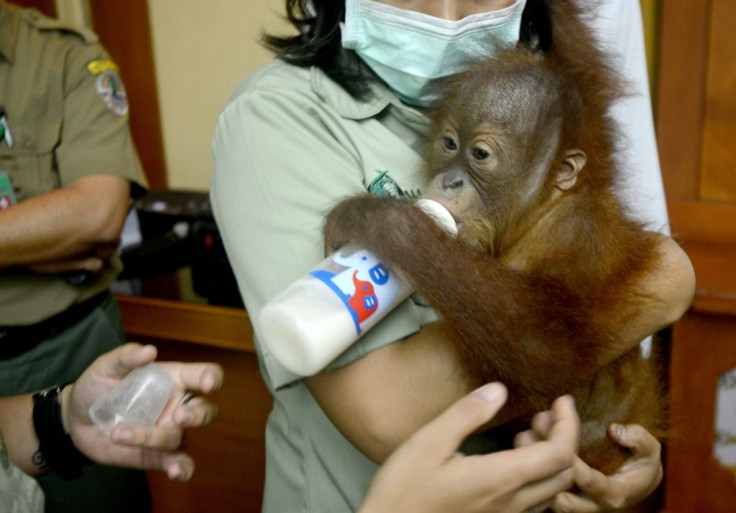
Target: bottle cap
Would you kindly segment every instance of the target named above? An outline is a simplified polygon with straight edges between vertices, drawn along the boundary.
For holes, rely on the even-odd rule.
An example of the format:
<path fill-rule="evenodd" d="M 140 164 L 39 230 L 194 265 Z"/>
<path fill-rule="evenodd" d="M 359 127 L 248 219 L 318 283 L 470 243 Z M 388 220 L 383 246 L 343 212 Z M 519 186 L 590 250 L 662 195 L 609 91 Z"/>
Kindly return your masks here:
<path fill-rule="evenodd" d="M 458 232 L 456 222 L 451 214 L 443 205 L 436 201 L 427 198 L 423 198 L 416 201 L 416 206 L 418 207 L 430 216 L 439 226 L 443 228 L 449 233 L 456 236 Z"/>

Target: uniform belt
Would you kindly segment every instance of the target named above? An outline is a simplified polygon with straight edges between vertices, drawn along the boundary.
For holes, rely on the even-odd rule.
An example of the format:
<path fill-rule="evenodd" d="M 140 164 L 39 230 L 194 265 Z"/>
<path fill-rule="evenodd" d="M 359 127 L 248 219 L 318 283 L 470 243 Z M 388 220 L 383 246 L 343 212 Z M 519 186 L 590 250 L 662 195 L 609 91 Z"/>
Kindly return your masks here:
<path fill-rule="evenodd" d="M 70 328 L 85 318 L 111 294 L 106 291 L 80 303 L 74 304 L 62 312 L 35 324 L 20 326 L 0 326 L 0 360 L 6 360 L 14 358 L 29 351 L 45 340 L 52 338 Z"/>

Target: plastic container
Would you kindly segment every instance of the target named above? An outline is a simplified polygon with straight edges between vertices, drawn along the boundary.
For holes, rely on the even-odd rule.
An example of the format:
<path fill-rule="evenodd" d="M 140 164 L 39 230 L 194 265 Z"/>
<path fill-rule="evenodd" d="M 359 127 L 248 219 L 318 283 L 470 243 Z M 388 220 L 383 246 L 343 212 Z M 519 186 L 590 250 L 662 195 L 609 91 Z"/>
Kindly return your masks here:
<path fill-rule="evenodd" d="M 265 305 L 259 315 L 259 326 L 262 344 L 289 371 L 302 376 L 310 376 L 320 371 L 371 328 L 414 291 L 373 254 L 350 243 L 331 255 L 313 270 L 295 282 Z M 441 205 L 433 200 L 421 199 L 416 204 L 434 218 L 437 223 L 453 234 L 457 234 L 457 227 L 450 213 Z"/>
<path fill-rule="evenodd" d="M 141 367 L 137 368 L 132 371 L 108 394 L 100 398 L 90 407 L 89 412 L 90 417 L 98 428 L 109 436 L 113 428 L 120 423 L 133 426 L 153 426 L 163 410 L 171 395 L 173 388 L 173 383 L 167 372 L 157 364 L 151 363 Z"/>

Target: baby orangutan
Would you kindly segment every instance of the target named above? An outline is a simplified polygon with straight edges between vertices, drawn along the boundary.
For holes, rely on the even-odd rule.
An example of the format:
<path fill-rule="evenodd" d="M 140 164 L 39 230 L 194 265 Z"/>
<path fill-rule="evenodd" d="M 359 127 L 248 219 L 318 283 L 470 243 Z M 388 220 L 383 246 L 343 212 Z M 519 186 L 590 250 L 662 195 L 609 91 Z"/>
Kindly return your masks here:
<path fill-rule="evenodd" d="M 638 345 L 623 334 L 632 320 L 652 298 L 638 285 L 661 264 L 662 253 L 657 248 L 664 236 L 648 231 L 628 217 L 614 191 L 618 173 L 614 156 L 617 133 L 607 111 L 622 90 L 615 75 L 603 63 L 600 52 L 592 45 L 567 59 L 569 52 L 551 51 L 542 58 L 529 49 L 514 49 L 486 64 L 479 65 L 451 82 L 446 100 L 435 109 L 427 165 L 432 182 L 425 196 L 443 203 L 458 221 L 459 237 L 449 236 L 413 204 L 401 199 L 360 196 L 344 200 L 328 216 L 325 231 L 327 246 L 334 249 L 350 239 L 373 251 L 405 276 L 441 315 L 442 333 L 451 341 L 461 364 L 475 386 L 497 379 L 507 385 L 511 397 L 495 424 L 527 423 L 531 413 L 546 409 L 555 397 L 568 392 L 575 396 L 582 423 L 580 456 L 588 463 L 610 475 L 630 456 L 605 435 L 609 422 L 639 423 L 656 436 L 664 434 L 664 397 L 654 358 L 642 359 Z"/>

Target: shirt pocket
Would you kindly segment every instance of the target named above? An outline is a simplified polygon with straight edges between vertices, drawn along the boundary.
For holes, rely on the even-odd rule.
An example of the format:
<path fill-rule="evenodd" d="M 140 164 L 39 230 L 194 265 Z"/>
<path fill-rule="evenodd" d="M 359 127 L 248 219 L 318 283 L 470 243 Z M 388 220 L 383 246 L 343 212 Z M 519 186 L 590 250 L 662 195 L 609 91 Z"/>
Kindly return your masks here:
<path fill-rule="evenodd" d="M 12 139 L 12 147 L 8 147 L 8 139 L 0 143 L 0 171 L 7 172 L 10 176 L 18 201 L 22 201 L 55 190 L 61 185 L 58 171 L 55 164 L 54 151 L 60 142 L 61 124 L 60 119 L 51 119 L 47 116 L 34 120 L 30 116 L 19 121 L 9 120 L 9 129 Z"/>

